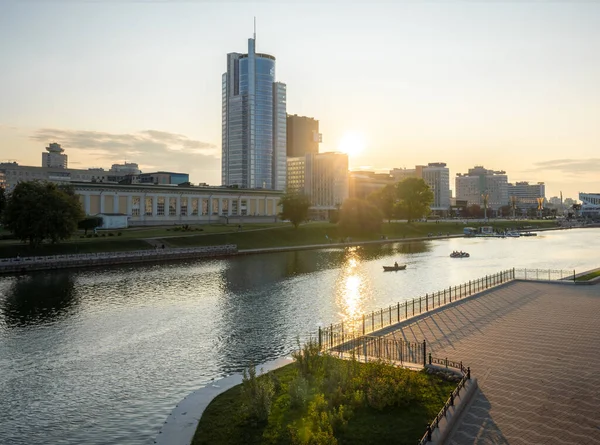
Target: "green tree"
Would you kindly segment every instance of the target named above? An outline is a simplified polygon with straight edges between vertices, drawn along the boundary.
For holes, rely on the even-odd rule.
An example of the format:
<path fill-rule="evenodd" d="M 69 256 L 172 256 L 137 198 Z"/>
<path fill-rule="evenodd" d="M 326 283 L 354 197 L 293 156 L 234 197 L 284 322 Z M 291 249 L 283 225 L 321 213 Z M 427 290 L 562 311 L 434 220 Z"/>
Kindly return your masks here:
<path fill-rule="evenodd" d="M 397 211 L 398 194 L 395 185 L 389 184 L 383 188 L 370 194 L 368 200 L 377 206 L 385 219 L 387 219 L 389 224 L 392 219 L 396 217 Z"/>
<path fill-rule="evenodd" d="M 16 237 L 24 242 L 28 242 L 33 247 L 39 246 L 44 240 L 49 240 L 54 243 L 71 237 L 77 229 L 77 223 L 85 216 L 78 197 L 71 187 L 57 186 L 56 184 L 33 181 L 34 182 L 22 182 L 17 185 L 9 197 L 3 217 L 5 227 L 13 233 Z"/>
<path fill-rule="evenodd" d="M 7 203 L 7 201 L 4 188 L 1 185 L 0 187 L 0 217 L 1 219 L 2 215 Z"/>
<path fill-rule="evenodd" d="M 434 197 L 433 193 L 423 179 L 417 178 L 407 178 L 396 184 L 398 200 L 399 198 L 398 207 L 406 217 L 409 224 L 414 219 L 426 216 L 430 210 L 430 205 L 433 201 Z"/>
<path fill-rule="evenodd" d="M 86 235 L 88 230 L 92 230 L 98 227 L 102 226 L 103 221 L 102 217 L 98 217 L 94 216 L 96 217 L 89 217 L 82 220 L 78 222 L 78 229 L 83 230 L 84 230 Z"/>
<path fill-rule="evenodd" d="M 343 204 L 340 210 L 340 218 L 339 227 L 344 234 L 351 235 L 356 235 L 366 233 L 380 233 L 383 216 L 379 209 L 368 201 L 357 199 L 347 199 Z"/>
<path fill-rule="evenodd" d="M 282 206 L 282 211 L 280 214 L 280 218 L 284 220 L 290 220 L 296 229 L 304 221 L 307 219 L 310 202 L 309 198 L 305 195 L 297 193 L 288 193 L 280 199 L 279 205 Z"/>

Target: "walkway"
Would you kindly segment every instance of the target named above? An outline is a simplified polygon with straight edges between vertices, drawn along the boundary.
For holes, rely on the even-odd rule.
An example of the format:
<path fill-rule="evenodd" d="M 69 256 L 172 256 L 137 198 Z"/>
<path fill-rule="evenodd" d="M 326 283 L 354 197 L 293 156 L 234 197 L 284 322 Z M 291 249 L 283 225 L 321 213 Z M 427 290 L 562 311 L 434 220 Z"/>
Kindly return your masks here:
<path fill-rule="evenodd" d="M 517 281 L 495 289 L 478 297 L 468 299 L 402 327 L 388 335 L 412 341 L 426 340 L 434 356 L 461 360 L 471 367 L 473 376 L 477 378 L 480 389 L 448 443 L 453 445 L 476 444 L 600 444 L 600 286 L 578 286 Z"/>

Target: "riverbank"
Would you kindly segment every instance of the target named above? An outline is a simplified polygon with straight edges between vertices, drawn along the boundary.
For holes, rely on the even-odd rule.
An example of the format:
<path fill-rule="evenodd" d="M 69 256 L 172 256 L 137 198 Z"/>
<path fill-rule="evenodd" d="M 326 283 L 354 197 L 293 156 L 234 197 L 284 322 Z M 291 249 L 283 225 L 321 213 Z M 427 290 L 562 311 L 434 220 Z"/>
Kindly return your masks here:
<path fill-rule="evenodd" d="M 313 248 L 345 245 L 346 238 L 338 229 L 338 225 L 325 222 L 313 222 L 301 225 L 297 230 L 288 223 L 271 224 L 200 226 L 187 227 L 184 231 L 181 227 L 143 228 L 134 228 L 116 231 L 99 232 L 97 237 L 80 235 L 66 242 L 55 244 L 44 244 L 35 249 L 29 249 L 27 245 L 11 240 L 0 241 L 0 258 L 9 258 L 35 256 L 66 255 L 89 253 L 135 251 L 165 246 L 167 248 L 182 248 L 236 244 L 239 250 Z M 440 222 L 418 222 L 409 224 L 401 222 L 383 223 L 380 233 L 364 234 L 350 238 L 353 243 L 372 242 L 394 242 L 406 240 L 429 239 L 433 237 L 462 236 L 465 225 L 462 221 L 442 221 Z M 555 221 L 495 221 L 470 223 L 469 227 L 489 225 L 498 230 L 521 227 L 527 230 L 557 229 Z"/>

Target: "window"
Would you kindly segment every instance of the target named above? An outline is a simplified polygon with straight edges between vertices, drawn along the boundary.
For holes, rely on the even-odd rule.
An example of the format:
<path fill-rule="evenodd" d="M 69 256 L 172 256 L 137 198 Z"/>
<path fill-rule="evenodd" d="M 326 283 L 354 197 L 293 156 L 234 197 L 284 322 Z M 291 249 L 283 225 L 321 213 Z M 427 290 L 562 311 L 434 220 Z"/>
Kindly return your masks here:
<path fill-rule="evenodd" d="M 173 198 L 169 198 L 169 216 L 176 216 L 176 208 L 177 198 L 171 197 Z"/>
<path fill-rule="evenodd" d="M 145 200 L 145 215 L 148 216 L 152 216 L 153 214 L 153 198 L 149 197 L 146 197 Z"/>
<path fill-rule="evenodd" d="M 198 214 L 198 198 L 192 198 L 192 216 L 197 216 Z"/>
<path fill-rule="evenodd" d="M 165 198 L 163 197 L 159 197 L 157 203 L 157 215 L 160 216 L 164 216 L 165 214 Z"/>
<path fill-rule="evenodd" d="M 181 198 L 180 209 L 180 215 L 183 216 L 187 216 L 188 197 L 183 197 Z"/>
<path fill-rule="evenodd" d="M 202 215 L 204 216 L 209 214 L 209 200 L 207 199 L 202 199 Z"/>

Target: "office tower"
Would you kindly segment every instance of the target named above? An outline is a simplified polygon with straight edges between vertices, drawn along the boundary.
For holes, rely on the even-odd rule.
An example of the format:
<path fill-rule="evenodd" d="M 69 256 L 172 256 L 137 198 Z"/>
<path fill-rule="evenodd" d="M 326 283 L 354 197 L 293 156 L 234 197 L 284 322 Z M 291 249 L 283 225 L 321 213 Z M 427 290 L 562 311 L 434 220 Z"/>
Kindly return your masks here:
<path fill-rule="evenodd" d="M 488 208 L 496 210 L 509 203 L 507 176 L 505 171 L 495 171 L 486 169 L 480 165 L 468 170 L 467 174 L 457 174 L 455 186 L 457 199 L 466 200 L 469 206 L 475 204 L 483 206 L 485 198 L 487 196 Z"/>
<path fill-rule="evenodd" d="M 538 198 L 543 198 L 545 202 L 545 185 L 542 181 L 535 184 L 531 184 L 525 181 L 508 184 L 508 191 L 509 201 L 513 198 L 519 207 L 520 208 L 526 208 L 537 209 L 539 204 L 538 202 Z"/>
<path fill-rule="evenodd" d="M 256 39 L 255 34 L 248 42 L 248 54 L 231 53 L 227 54 L 227 72 L 222 75 L 222 184 L 226 186 L 237 186 L 241 188 L 260 188 L 278 190 L 285 190 L 286 181 L 286 84 L 276 82 L 275 70 L 276 60 L 274 56 L 255 52 Z"/>
<path fill-rule="evenodd" d="M 420 171 L 421 177 L 430 188 L 434 195 L 434 199 L 430 207 L 432 211 L 445 212 L 449 210 L 450 204 L 450 196 L 449 181 L 450 175 L 445 163 L 430 163 L 426 166 L 417 166 L 417 171 Z"/>
<path fill-rule="evenodd" d="M 315 154 L 319 152 L 319 145 L 322 141 L 322 136 L 319 132 L 319 121 L 313 118 L 309 117 L 294 115 L 287 115 L 287 157 L 296 157 L 303 156 L 308 153 Z"/>

